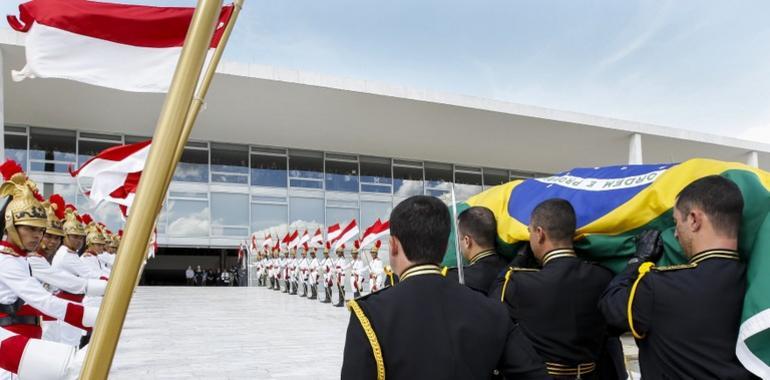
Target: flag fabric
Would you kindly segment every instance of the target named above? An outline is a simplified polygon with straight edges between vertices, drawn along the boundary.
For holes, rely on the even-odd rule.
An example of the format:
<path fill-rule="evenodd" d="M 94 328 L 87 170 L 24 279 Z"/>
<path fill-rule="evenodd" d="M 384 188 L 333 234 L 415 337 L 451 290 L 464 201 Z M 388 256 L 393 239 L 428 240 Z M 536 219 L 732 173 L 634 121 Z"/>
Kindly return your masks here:
<path fill-rule="evenodd" d="M 91 189 L 86 194 L 88 198 L 97 203 L 107 201 L 123 206 L 124 215 L 127 214 L 127 210 L 132 204 L 141 174 L 148 156 L 151 145 L 151 140 L 138 143 L 111 147 L 99 153 L 84 163 L 76 170 L 70 169 L 70 174 L 79 181 L 83 179 L 92 179 Z"/>
<path fill-rule="evenodd" d="M 617 272 L 622 271 L 635 250 L 634 236 L 646 229 L 662 230 L 665 252 L 658 265 L 682 264 L 687 261 L 674 235 L 673 207 L 678 193 L 691 182 L 708 175 L 721 175 L 735 182 L 742 192 L 745 204 L 739 238 L 739 249 L 747 265 L 747 286 L 736 349 L 737 357 L 747 369 L 760 376 L 770 374 L 770 263 L 770 173 L 743 164 L 705 159 L 693 159 L 678 164 L 632 165 L 575 169 L 549 177 L 514 181 L 491 188 L 458 204 L 458 212 L 473 206 L 484 206 L 493 211 L 498 223 L 498 246 L 503 254 L 511 256 L 519 243 L 527 241 L 529 237 L 527 228 L 531 212 L 538 203 L 551 198 L 561 198 L 570 201 L 576 212 L 577 226 L 575 247 L 579 255 L 600 263 Z M 452 238 L 442 264 L 454 267 L 457 263 Z"/>
<path fill-rule="evenodd" d="M 272 236 L 269 234 L 267 234 L 262 244 L 262 247 L 265 249 L 269 248 L 272 244 Z"/>
<path fill-rule="evenodd" d="M 373 243 L 382 237 L 390 234 L 389 221 L 383 222 L 378 218 L 373 225 L 367 228 L 364 233 L 362 238 L 361 245 L 363 248 L 370 244 Z"/>
<path fill-rule="evenodd" d="M 318 228 L 311 239 L 310 238 L 309 245 L 312 246 L 317 247 L 321 247 L 323 244 L 323 236 L 322 229 Z"/>
<path fill-rule="evenodd" d="M 148 251 L 147 255 L 148 259 L 150 258 L 154 258 L 156 255 L 158 249 L 157 236 L 157 227 L 155 227 L 150 237 L 150 240 L 148 246 Z"/>
<path fill-rule="evenodd" d="M 254 234 L 251 235 L 251 240 L 250 251 L 253 251 L 257 249 L 258 248 L 257 243 L 256 235 Z"/>
<path fill-rule="evenodd" d="M 19 16 L 7 16 L 8 22 L 13 29 L 26 34 L 26 64 L 24 68 L 11 74 L 16 82 L 28 78 L 62 78 L 125 91 L 144 92 L 167 92 L 195 9 L 191 7 L 163 7 L 121 4 L 81 0 L 33 0 L 19 5 Z M 222 7 L 217 27 L 209 47 L 207 62 L 220 42 L 224 29 L 233 12 L 233 4 Z"/>
<path fill-rule="evenodd" d="M 295 230 L 293 234 L 291 234 L 288 240 L 287 245 L 289 249 L 297 248 L 299 244 L 300 239 L 298 230 Z"/>
<path fill-rule="evenodd" d="M 245 248 L 244 250 L 245 244 L 243 241 L 239 243 L 238 256 L 238 262 L 241 262 L 245 253 L 244 254 Z"/>
<path fill-rule="evenodd" d="M 354 218 L 350 223 L 348 223 L 344 229 L 340 232 L 339 236 L 333 243 L 333 250 L 335 250 L 342 245 L 347 242 L 357 237 L 359 233 L 359 229 L 357 223 Z"/>
<path fill-rule="evenodd" d="M 310 236 L 307 230 L 306 230 L 301 237 L 298 243 L 299 246 L 307 246 L 308 243 L 310 239 Z"/>
<path fill-rule="evenodd" d="M 334 242 L 339 237 L 342 232 L 342 230 L 339 224 L 340 223 L 338 223 L 328 227 L 327 234 L 327 242 Z"/>
<path fill-rule="evenodd" d="M 283 239 L 280 240 L 280 245 L 287 246 L 289 245 L 291 236 L 291 232 L 289 231 L 287 231 L 287 232 Z"/>

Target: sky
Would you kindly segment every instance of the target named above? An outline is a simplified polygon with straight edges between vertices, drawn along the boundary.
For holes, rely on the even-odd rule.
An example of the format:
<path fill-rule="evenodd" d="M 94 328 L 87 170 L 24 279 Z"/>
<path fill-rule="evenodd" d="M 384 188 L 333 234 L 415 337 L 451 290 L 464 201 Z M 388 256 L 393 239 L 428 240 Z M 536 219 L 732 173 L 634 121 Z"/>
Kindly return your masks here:
<path fill-rule="evenodd" d="M 335 76 L 478 97 L 648 123 L 770 143 L 770 22 L 770 1 L 647 0 L 643 1 L 541 0 L 523 1 L 499 0 L 398 0 L 382 1 L 360 0 L 247 0 L 225 55 L 225 60 L 273 66 Z M 120 0 L 125 3 L 160 5 L 194 5 L 194 0 Z M 21 0 L 1 0 L 0 11 L 12 15 Z"/>

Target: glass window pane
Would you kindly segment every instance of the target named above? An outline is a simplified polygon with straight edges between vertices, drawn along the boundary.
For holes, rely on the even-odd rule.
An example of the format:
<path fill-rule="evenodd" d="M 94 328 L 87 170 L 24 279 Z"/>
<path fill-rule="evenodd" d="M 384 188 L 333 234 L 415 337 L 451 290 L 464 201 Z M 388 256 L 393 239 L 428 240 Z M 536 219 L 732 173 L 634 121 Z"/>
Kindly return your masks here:
<path fill-rule="evenodd" d="M 295 178 L 316 179 L 323 180 L 323 155 L 321 152 L 305 151 L 299 151 L 293 150 L 289 152 L 289 174 L 291 178 Z"/>
<path fill-rule="evenodd" d="M 480 185 L 455 184 L 455 197 L 458 202 L 466 200 L 472 196 L 477 194 L 483 191 L 483 187 Z"/>
<path fill-rule="evenodd" d="M 77 207 L 80 214 L 89 213 L 95 221 L 104 223 L 111 231 L 115 232 L 123 228 L 124 222 L 119 208 L 116 204 L 105 202 L 97 206 L 81 194 L 77 194 Z M 69 201 L 66 197 L 64 201 Z"/>
<path fill-rule="evenodd" d="M 481 173 L 456 172 L 455 172 L 455 182 L 459 184 L 477 185 L 480 186 L 482 185 L 482 178 Z"/>
<path fill-rule="evenodd" d="M 443 188 L 442 184 L 453 182 L 452 165 L 450 164 L 429 163 L 425 163 L 425 174 L 426 188 Z"/>
<path fill-rule="evenodd" d="M 261 204 L 251 204 L 251 215 L 252 217 L 251 230 L 255 232 L 258 239 L 263 239 L 265 234 L 269 233 L 273 236 L 278 228 L 287 224 L 287 205 Z"/>
<path fill-rule="evenodd" d="M 146 141 L 151 139 L 151 137 L 139 136 L 130 136 L 126 135 L 128 136 L 124 136 L 124 140 L 125 144 L 132 144 Z"/>
<path fill-rule="evenodd" d="M 120 145 L 120 143 L 112 142 L 105 142 L 82 140 L 78 140 L 78 166 L 82 165 L 89 159 L 104 150 L 111 147 L 115 146 Z"/>
<path fill-rule="evenodd" d="M 359 218 L 359 212 L 358 208 L 347 208 L 331 207 L 327 207 L 326 212 L 326 220 L 328 225 L 333 225 L 339 223 L 343 229 L 351 220 L 356 219 L 360 223 Z M 365 227 L 359 226 L 359 230 L 362 232 Z M 347 245 L 352 247 L 352 242 Z"/>
<path fill-rule="evenodd" d="M 393 166 L 394 188 L 394 194 L 400 197 L 404 197 L 423 194 L 423 169 L 421 168 Z"/>
<path fill-rule="evenodd" d="M 386 158 L 368 157 L 361 157 L 360 161 L 361 183 L 380 184 L 392 184 L 392 173 L 391 160 Z"/>
<path fill-rule="evenodd" d="M 76 135 L 75 131 L 43 128 L 30 128 L 30 144 L 29 159 L 43 161 L 31 165 L 31 170 L 35 171 L 56 172 L 67 172 L 68 164 L 76 164 Z"/>
<path fill-rule="evenodd" d="M 178 181 L 201 182 L 209 182 L 208 150 L 193 149 L 185 149 L 175 171 L 173 180 Z"/>
<path fill-rule="evenodd" d="M 5 159 L 12 159 L 19 163 L 26 172 L 27 170 L 27 135 L 4 134 L 5 144 Z"/>
<path fill-rule="evenodd" d="M 249 227 L 249 194 L 221 193 L 211 192 L 211 224 L 221 226 L 240 226 Z"/>
<path fill-rule="evenodd" d="M 177 200 L 169 199 L 167 234 L 171 236 L 184 236 L 202 238 L 209 238 L 209 209 L 207 201 Z"/>
<path fill-rule="evenodd" d="M 221 173 L 229 173 L 248 174 L 248 147 L 244 145 L 213 143 L 211 145 L 211 171 Z M 229 178 L 233 177 L 225 177 Z"/>
<path fill-rule="evenodd" d="M 361 191 L 364 192 L 377 193 L 390 194 L 392 191 L 392 186 L 390 185 L 383 185 L 363 184 L 362 182 L 361 187 Z"/>
<path fill-rule="evenodd" d="M 323 187 L 323 182 L 314 180 L 307 180 L 291 179 L 290 182 L 290 186 L 293 187 L 300 187 L 307 188 L 322 189 Z"/>
<path fill-rule="evenodd" d="M 359 192 L 358 183 L 358 163 L 356 162 L 326 160 L 326 190 L 332 191 Z"/>
<path fill-rule="evenodd" d="M 285 188 L 287 185 L 287 158 L 284 156 L 276 156 L 251 154 L 251 185 L 258 186 L 280 187 Z"/>
<path fill-rule="evenodd" d="M 392 211 L 392 202 L 361 201 L 361 224 L 360 229 L 363 231 L 374 223 L 378 218 L 384 221 L 388 220 L 390 216 L 390 212 Z"/>
<path fill-rule="evenodd" d="M 483 177 L 485 186 L 494 186 L 502 184 L 509 182 L 509 174 L 507 170 L 499 169 L 484 169 L 484 175 Z"/>
<path fill-rule="evenodd" d="M 222 226 L 212 225 L 211 230 L 212 236 L 223 237 L 247 238 L 249 234 L 248 227 L 226 227 Z"/>
<path fill-rule="evenodd" d="M 42 192 L 43 196 L 47 199 L 53 194 L 57 194 L 61 195 L 64 199 L 66 203 L 71 203 L 76 202 L 76 192 L 77 188 L 75 184 L 46 183 L 42 183 L 39 188 Z"/>
<path fill-rule="evenodd" d="M 324 224 L 324 199 L 297 197 L 291 197 L 289 203 L 289 216 L 290 228 L 293 230 L 297 229 L 308 230 L 312 233 Z"/>

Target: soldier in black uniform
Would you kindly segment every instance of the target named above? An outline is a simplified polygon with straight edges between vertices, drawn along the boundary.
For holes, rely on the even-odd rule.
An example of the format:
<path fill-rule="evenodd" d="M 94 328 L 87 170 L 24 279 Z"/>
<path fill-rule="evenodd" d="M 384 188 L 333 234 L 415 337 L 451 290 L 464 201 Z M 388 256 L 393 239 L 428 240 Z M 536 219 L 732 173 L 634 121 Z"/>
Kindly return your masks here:
<path fill-rule="evenodd" d="M 636 256 L 630 260 L 627 269 L 613 280 L 600 301 L 600 307 L 607 320 L 613 327 L 631 331 L 635 337 L 639 348 L 640 368 L 644 379 L 750 379 L 755 377 L 739 363 L 735 353 L 746 283 L 745 266 L 740 259 L 738 251 L 738 235 L 744 199 L 734 182 L 720 176 L 708 176 L 693 182 L 680 192 L 674 210 L 674 217 L 676 224 L 676 237 L 689 260 L 688 264 L 654 268 L 654 263 L 662 256 L 662 243 L 659 231 L 647 231 L 638 238 Z M 630 303 L 632 307 L 631 316 L 626 312 Z"/>
<path fill-rule="evenodd" d="M 471 264 L 463 267 L 465 285 L 483 294 L 488 295 L 496 280 L 507 264 L 507 260 L 495 251 L 495 244 L 497 233 L 497 226 L 494 214 L 487 207 L 475 206 L 467 209 L 458 215 L 459 246 L 463 255 Z M 446 276 L 451 281 L 458 281 L 458 269 L 449 269 Z"/>
<path fill-rule="evenodd" d="M 390 261 L 401 282 L 394 286 L 349 302 L 351 317 L 347 332 L 341 378 L 345 380 L 376 379 L 466 379 L 488 379 L 498 370 L 510 379 L 547 379 L 541 360 L 527 339 L 513 323 L 502 305 L 441 276 L 438 264 L 445 253 L 450 229 L 450 217 L 446 205 L 436 197 L 416 196 L 401 202 L 391 213 Z"/>
<path fill-rule="evenodd" d="M 516 320 L 524 333 L 532 342 L 535 349 L 543 359 L 549 374 L 556 379 L 597 379 L 597 364 L 600 360 L 608 337 L 607 325 L 598 307 L 599 298 L 612 278 L 612 274 L 608 269 L 585 261 L 577 257 L 573 248 L 576 220 L 574 209 L 568 201 L 561 199 L 549 199 L 540 204 L 532 211 L 530 226 L 530 244 L 534 258 L 541 263 L 542 269 L 511 267 L 499 281 L 500 285 L 491 296 L 507 305 L 512 317 Z"/>

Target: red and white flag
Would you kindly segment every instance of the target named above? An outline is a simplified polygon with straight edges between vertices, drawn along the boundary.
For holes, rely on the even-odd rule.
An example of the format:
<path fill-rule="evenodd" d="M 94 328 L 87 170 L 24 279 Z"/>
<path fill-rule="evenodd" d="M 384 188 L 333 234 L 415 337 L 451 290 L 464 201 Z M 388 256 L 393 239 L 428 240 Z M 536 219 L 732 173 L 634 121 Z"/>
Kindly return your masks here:
<path fill-rule="evenodd" d="M 244 242 L 240 242 L 239 246 L 238 255 L 238 262 L 241 262 L 242 259 L 245 254 L 245 248 L 244 250 L 245 244 Z"/>
<path fill-rule="evenodd" d="M 327 234 L 327 242 L 333 242 L 339 237 L 342 232 L 342 230 L 339 224 L 340 223 L 338 223 L 328 227 Z"/>
<path fill-rule="evenodd" d="M 294 233 L 290 236 L 287 244 L 289 249 L 297 248 L 299 246 L 299 242 L 300 240 L 298 230 L 295 230 Z"/>
<path fill-rule="evenodd" d="M 323 244 L 323 234 L 320 228 L 319 227 L 313 236 L 310 240 L 309 245 L 316 247 L 321 247 Z"/>
<path fill-rule="evenodd" d="M 32 0 L 19 6 L 19 16 L 7 16 L 8 22 L 13 29 L 26 34 L 26 65 L 22 70 L 13 72 L 12 77 L 16 82 L 28 78 L 62 78 L 120 90 L 140 92 L 167 92 L 195 9 L 191 7 L 163 7 L 121 4 L 82 0 Z M 223 6 L 208 52 L 207 62 L 220 42 L 224 29 L 233 12 L 233 5 Z"/>
<path fill-rule="evenodd" d="M 270 234 L 267 234 L 262 244 L 262 247 L 266 249 L 269 248 L 272 244 L 272 238 Z"/>
<path fill-rule="evenodd" d="M 382 221 L 378 218 L 373 225 L 367 228 L 364 233 L 362 240 L 361 246 L 364 247 L 376 241 L 382 237 L 386 236 L 390 234 L 389 221 L 381 222 Z"/>
<path fill-rule="evenodd" d="M 299 245 L 302 246 L 306 246 L 310 239 L 310 236 L 307 230 L 306 230 L 302 236 L 299 241 Z"/>
<path fill-rule="evenodd" d="M 286 235 L 280 241 L 280 245 L 287 246 L 290 242 L 291 234 L 292 236 L 291 232 L 287 231 Z M 280 246 L 279 247 L 280 249 Z"/>
<path fill-rule="evenodd" d="M 357 223 L 354 218 L 342 231 L 339 236 L 334 243 L 333 250 L 335 250 L 340 246 L 349 241 L 357 237 L 359 233 L 359 229 Z"/>
<path fill-rule="evenodd" d="M 257 250 L 258 246 L 257 245 L 257 241 L 256 234 L 252 234 L 251 236 L 251 240 L 250 251 L 254 251 Z"/>
<path fill-rule="evenodd" d="M 151 139 L 140 143 L 117 146 L 106 149 L 87 161 L 76 170 L 70 170 L 70 174 L 78 180 L 86 178 L 92 179 L 92 186 L 86 195 L 93 201 L 97 203 L 104 201 L 112 202 L 121 205 L 125 215 L 132 202 L 151 146 Z"/>

